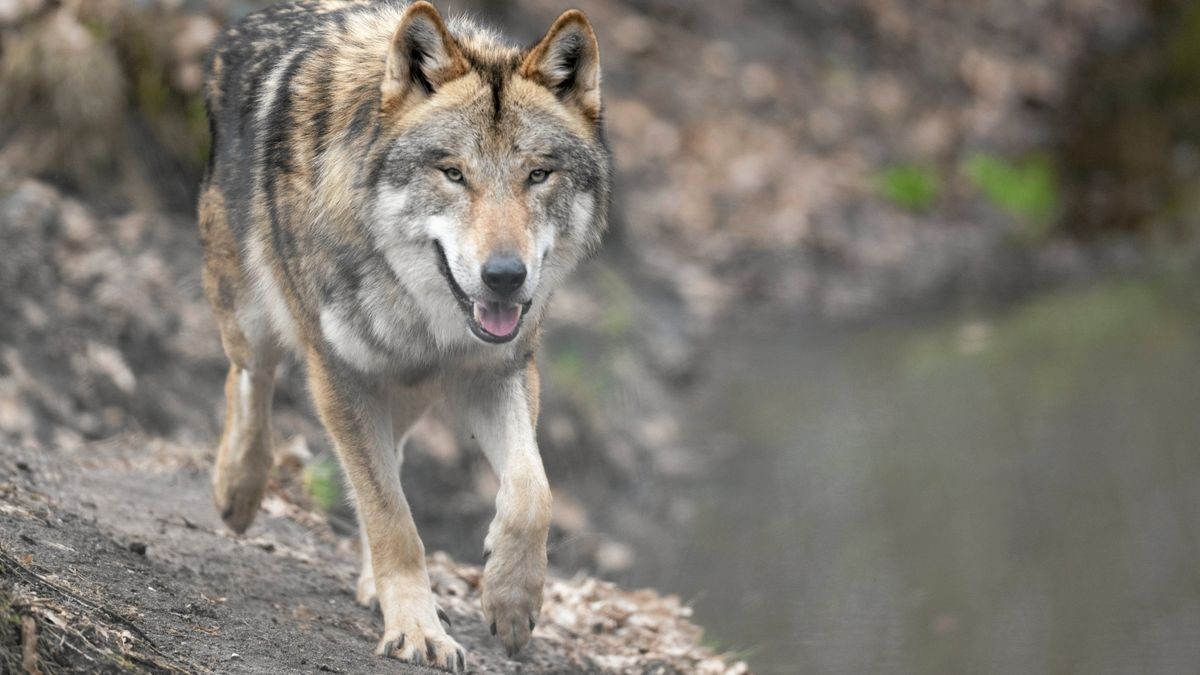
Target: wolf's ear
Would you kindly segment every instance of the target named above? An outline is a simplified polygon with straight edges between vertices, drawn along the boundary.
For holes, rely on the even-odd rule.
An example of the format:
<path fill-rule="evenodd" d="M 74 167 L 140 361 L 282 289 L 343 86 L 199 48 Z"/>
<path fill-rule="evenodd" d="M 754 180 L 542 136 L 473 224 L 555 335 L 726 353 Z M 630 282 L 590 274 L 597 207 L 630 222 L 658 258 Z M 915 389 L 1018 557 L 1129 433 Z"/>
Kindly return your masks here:
<path fill-rule="evenodd" d="M 465 74 L 470 66 L 433 5 L 422 0 L 411 4 L 406 10 L 392 38 L 381 89 L 383 107 L 388 108 L 410 100 L 422 99 L 432 94 L 444 84 Z"/>
<path fill-rule="evenodd" d="M 548 87 L 566 104 L 574 106 L 590 119 L 598 120 L 600 112 L 600 69 L 598 44 L 591 25 L 583 13 L 578 10 L 568 10 L 559 17 L 539 43 L 531 49 L 521 66 L 521 75 Z"/>

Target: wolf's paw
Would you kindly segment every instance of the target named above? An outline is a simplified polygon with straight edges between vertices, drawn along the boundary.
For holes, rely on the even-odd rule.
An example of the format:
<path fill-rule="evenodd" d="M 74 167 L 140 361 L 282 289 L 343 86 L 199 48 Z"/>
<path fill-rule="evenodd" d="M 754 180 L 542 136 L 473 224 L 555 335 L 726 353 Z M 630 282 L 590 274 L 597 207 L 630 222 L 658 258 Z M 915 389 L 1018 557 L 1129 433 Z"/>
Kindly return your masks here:
<path fill-rule="evenodd" d="M 226 526 L 236 534 L 242 534 L 253 523 L 264 494 L 269 465 L 263 468 L 249 466 L 237 471 L 223 467 L 218 463 L 213 482 L 213 497 L 218 510 Z"/>
<path fill-rule="evenodd" d="M 373 575 L 360 575 L 357 585 L 356 594 L 356 599 L 359 604 L 373 611 L 378 611 L 380 607 L 375 581 Z M 436 607 L 436 612 L 438 617 L 441 622 L 445 623 L 447 628 L 451 628 L 451 622 L 447 614 L 440 607 Z"/>
<path fill-rule="evenodd" d="M 426 665 L 457 673 L 464 673 L 466 666 L 466 655 L 464 649 L 438 626 L 417 626 L 415 623 L 403 629 L 398 628 L 387 631 L 376 649 L 376 654 L 419 665 Z"/>
<path fill-rule="evenodd" d="M 482 598 L 483 612 L 491 634 L 498 637 L 504 645 L 508 656 L 512 657 L 529 642 L 541 608 L 546 565 L 545 547 L 533 546 L 523 550 L 520 546 L 502 546 L 488 557 L 484 572 Z"/>

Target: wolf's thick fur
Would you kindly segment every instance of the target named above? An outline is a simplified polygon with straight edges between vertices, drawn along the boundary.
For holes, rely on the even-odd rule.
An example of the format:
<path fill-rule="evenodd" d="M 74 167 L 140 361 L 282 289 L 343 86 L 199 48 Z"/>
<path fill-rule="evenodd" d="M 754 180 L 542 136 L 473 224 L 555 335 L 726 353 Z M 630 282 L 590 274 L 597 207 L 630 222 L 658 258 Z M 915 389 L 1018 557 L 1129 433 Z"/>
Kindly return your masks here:
<path fill-rule="evenodd" d="M 427 3 L 334 1 L 281 4 L 256 13 L 226 30 L 212 51 L 205 87 L 214 147 L 198 210 L 205 253 L 204 284 L 230 361 L 225 422 L 213 479 L 215 500 L 227 525 L 241 533 L 255 518 L 271 461 L 270 412 L 275 366 L 283 353 L 292 350 L 305 360 L 316 408 L 332 437 L 355 495 L 364 541 L 358 600 L 381 608 L 386 626 L 377 653 L 461 671 L 464 653 L 440 625 L 420 542 L 398 478 L 404 435 L 431 405 L 442 400 L 467 433 L 475 437 L 500 477 L 497 512 L 485 541 L 484 618 L 511 653 L 527 642 L 541 607 L 551 497 L 535 439 L 539 381 L 533 357 L 551 290 L 598 244 L 606 222 L 610 167 L 601 129 L 598 50 L 591 26 L 579 11 L 565 12 L 537 45 L 521 49 L 462 19 L 447 22 Z"/>

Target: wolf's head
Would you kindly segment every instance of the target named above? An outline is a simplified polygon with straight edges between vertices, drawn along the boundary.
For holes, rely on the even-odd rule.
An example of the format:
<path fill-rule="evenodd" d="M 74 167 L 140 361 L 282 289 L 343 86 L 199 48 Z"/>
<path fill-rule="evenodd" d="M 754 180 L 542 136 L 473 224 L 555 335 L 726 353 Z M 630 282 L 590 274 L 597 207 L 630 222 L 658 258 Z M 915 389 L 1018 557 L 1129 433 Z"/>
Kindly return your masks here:
<path fill-rule="evenodd" d="M 412 289 L 438 335 L 457 334 L 493 343 L 509 342 L 521 332 L 525 314 L 539 315 L 552 289 L 598 243 L 606 223 L 610 167 L 602 137 L 598 46 L 592 28 L 582 13 L 570 10 L 558 18 L 541 41 L 525 49 L 506 46 L 489 33 L 460 20 L 446 24 L 431 4 L 419 1 L 408 7 L 393 35 L 381 84 L 384 143 L 370 178 L 376 204 L 371 225 L 395 273 Z"/>

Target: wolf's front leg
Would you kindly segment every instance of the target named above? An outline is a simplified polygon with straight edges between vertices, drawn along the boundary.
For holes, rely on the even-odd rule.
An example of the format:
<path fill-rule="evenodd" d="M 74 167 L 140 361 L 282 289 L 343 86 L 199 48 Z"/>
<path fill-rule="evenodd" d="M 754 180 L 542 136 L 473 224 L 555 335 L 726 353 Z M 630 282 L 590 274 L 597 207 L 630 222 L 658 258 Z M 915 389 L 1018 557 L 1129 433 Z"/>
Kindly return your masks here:
<path fill-rule="evenodd" d="M 361 524 L 365 529 L 375 589 L 386 629 L 375 653 L 419 664 L 427 664 L 460 673 L 465 667 L 465 651 L 442 628 L 425 563 L 425 552 L 401 486 L 393 428 L 393 414 L 407 418 L 406 428 L 428 407 L 430 393 L 415 389 L 398 391 L 368 382 L 343 368 L 314 355 L 308 359 L 311 384 L 317 409 L 336 446 L 341 461 L 353 489 Z"/>
<path fill-rule="evenodd" d="M 482 598 L 483 611 L 492 633 L 502 640 L 510 656 L 527 643 L 540 612 L 547 562 L 547 539 L 550 521 L 551 495 L 536 440 L 535 429 L 538 406 L 538 374 L 532 359 L 526 368 L 510 376 L 496 379 L 481 377 L 459 383 L 451 393 L 453 405 L 458 408 L 462 420 L 476 438 L 499 477 L 500 485 L 496 500 L 496 513 L 484 543 L 485 563 Z"/>

